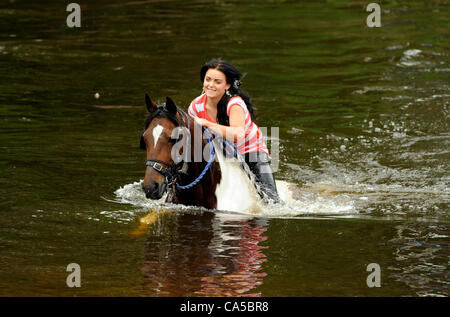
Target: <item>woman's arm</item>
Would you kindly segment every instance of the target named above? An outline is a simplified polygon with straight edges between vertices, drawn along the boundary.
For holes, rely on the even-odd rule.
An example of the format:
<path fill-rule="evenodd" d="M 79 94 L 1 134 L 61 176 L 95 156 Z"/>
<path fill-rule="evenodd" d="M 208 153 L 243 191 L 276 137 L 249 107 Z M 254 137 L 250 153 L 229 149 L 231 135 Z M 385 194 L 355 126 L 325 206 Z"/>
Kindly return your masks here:
<path fill-rule="evenodd" d="M 202 119 L 197 117 L 193 117 L 195 121 L 199 124 L 208 128 L 219 134 L 229 140 L 237 143 L 244 140 L 245 136 L 245 114 L 243 110 L 240 106 L 233 106 L 230 110 L 229 121 L 231 126 L 227 126 L 211 122 L 205 119 Z"/>

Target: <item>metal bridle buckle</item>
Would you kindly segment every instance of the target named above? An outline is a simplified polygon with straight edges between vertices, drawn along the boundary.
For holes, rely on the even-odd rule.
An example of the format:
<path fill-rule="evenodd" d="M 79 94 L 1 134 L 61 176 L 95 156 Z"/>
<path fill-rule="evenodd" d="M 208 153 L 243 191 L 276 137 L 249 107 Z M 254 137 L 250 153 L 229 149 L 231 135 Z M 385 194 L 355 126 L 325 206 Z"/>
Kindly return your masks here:
<path fill-rule="evenodd" d="M 152 167 L 159 172 L 161 172 L 164 168 L 162 165 L 156 162 L 154 162 Z"/>

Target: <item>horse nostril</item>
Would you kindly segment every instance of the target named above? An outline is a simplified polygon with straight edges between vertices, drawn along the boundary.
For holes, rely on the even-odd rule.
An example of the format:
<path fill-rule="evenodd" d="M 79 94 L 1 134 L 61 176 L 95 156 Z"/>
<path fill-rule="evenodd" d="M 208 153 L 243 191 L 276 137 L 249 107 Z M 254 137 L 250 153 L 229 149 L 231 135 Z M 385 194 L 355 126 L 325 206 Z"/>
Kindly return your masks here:
<path fill-rule="evenodd" d="M 150 185 L 149 190 L 150 193 L 154 193 L 158 191 L 158 183 L 154 183 Z"/>
<path fill-rule="evenodd" d="M 142 185 L 146 198 L 155 199 L 157 199 L 161 198 L 160 187 L 161 186 L 157 183 L 153 183 L 148 186 L 146 186 Z"/>

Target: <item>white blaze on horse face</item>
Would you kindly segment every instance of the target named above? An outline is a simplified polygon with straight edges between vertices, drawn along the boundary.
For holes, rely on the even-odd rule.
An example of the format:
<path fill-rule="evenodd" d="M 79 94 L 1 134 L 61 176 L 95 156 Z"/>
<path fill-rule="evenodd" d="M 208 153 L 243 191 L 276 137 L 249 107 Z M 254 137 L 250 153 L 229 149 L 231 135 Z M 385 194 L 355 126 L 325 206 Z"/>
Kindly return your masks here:
<path fill-rule="evenodd" d="M 154 127 L 152 132 L 154 140 L 154 147 L 155 149 L 159 138 L 161 134 L 164 129 L 163 126 L 162 126 L 158 124 L 156 127 Z"/>

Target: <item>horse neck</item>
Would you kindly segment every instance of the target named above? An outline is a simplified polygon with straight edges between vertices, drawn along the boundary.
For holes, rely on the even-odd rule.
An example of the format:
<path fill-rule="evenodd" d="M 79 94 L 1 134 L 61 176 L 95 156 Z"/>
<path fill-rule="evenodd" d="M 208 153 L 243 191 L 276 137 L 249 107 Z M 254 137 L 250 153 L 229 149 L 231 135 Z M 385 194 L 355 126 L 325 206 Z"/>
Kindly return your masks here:
<path fill-rule="evenodd" d="M 207 161 L 208 157 L 204 158 L 204 153 L 210 153 L 210 147 L 213 144 L 209 144 L 207 140 L 203 137 L 203 133 L 202 128 L 198 125 L 194 124 L 194 120 L 190 118 L 188 119 L 192 120 L 190 127 L 190 133 L 191 137 L 190 144 L 190 159 L 188 164 L 191 169 L 195 171 L 195 177 L 198 177 L 208 162 Z M 213 168 L 215 164 L 211 164 L 213 165 L 209 168 Z"/>
<path fill-rule="evenodd" d="M 211 159 L 215 162 L 215 151 L 213 143 L 214 137 L 208 133 L 208 138 L 205 138 L 202 130 L 200 126 L 196 125 L 191 131 L 192 138 L 191 141 L 191 162 L 198 167 L 204 168 L 208 163 Z M 210 170 L 217 169 L 218 165 L 214 163 L 210 166 Z"/>
<path fill-rule="evenodd" d="M 202 206 L 209 209 L 213 209 L 217 207 L 217 199 L 215 195 L 216 186 L 221 177 L 219 163 L 214 162 L 198 183 L 189 189 L 176 191 L 173 200 L 176 203 L 180 203 L 186 205 Z M 205 168 L 208 162 L 203 159 L 203 149 L 205 146 L 209 148 L 208 142 L 202 138 L 201 128 L 194 126 L 193 120 L 190 121 L 190 132 L 191 136 L 190 145 L 190 156 L 188 160 L 186 157 L 187 173 L 180 173 L 180 184 L 185 186 L 195 181 L 201 174 Z M 194 154 L 198 151 L 197 155 Z"/>

